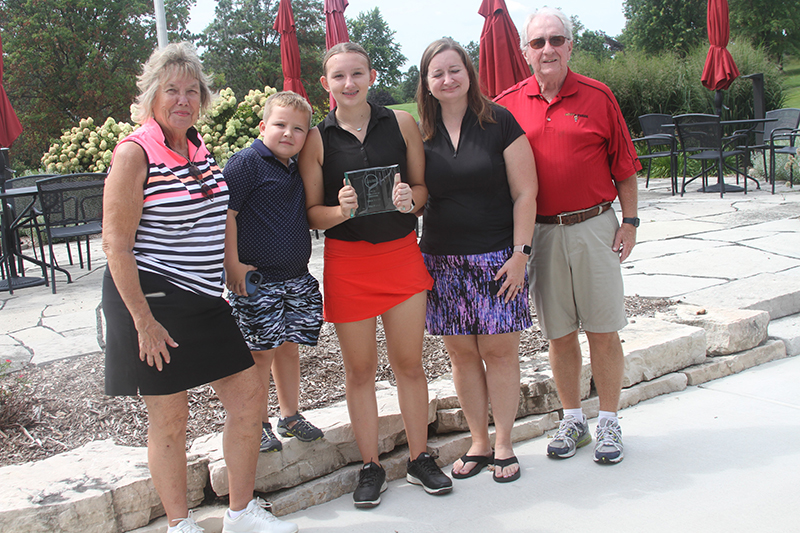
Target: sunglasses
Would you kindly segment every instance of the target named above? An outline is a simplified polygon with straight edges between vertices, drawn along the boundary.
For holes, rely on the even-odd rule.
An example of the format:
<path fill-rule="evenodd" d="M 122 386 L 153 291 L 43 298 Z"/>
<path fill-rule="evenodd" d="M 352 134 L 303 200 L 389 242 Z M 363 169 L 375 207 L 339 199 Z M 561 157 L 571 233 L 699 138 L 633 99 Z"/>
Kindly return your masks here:
<path fill-rule="evenodd" d="M 528 44 L 531 48 L 538 50 L 543 48 L 548 41 L 553 48 L 558 47 L 563 45 L 567 40 L 565 36 L 552 36 L 547 39 L 543 38 L 539 38 L 531 40 Z"/>
<path fill-rule="evenodd" d="M 206 199 L 210 200 L 214 200 L 214 191 L 209 185 L 205 183 L 202 177 L 202 173 L 198 167 L 194 163 L 190 162 L 188 169 L 189 173 L 201 187 L 201 192 Z"/>

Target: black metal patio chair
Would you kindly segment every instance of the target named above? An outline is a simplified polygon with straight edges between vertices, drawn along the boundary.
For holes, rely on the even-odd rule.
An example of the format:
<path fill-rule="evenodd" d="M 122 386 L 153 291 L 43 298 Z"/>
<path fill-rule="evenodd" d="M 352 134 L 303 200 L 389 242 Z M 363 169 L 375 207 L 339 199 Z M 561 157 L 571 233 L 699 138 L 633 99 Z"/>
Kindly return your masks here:
<path fill-rule="evenodd" d="M 739 173 L 739 157 L 745 155 L 746 151 L 738 147 L 740 143 L 745 142 L 743 134 L 735 134 L 727 137 L 723 135 L 722 126 L 718 115 L 702 114 L 686 114 L 673 117 L 684 158 L 697 160 L 701 162 L 701 171 L 687 181 L 685 164 L 680 196 L 683 196 L 687 184 L 702 176 L 702 191 L 709 192 L 715 190 L 708 187 L 708 162 L 716 163 L 720 196 L 724 195 L 726 188 L 724 181 L 724 171 L 726 167 L 736 172 L 737 182 Z M 727 165 L 725 160 L 731 157 L 735 158 L 736 166 Z M 744 181 L 744 192 L 747 193 L 747 177 Z"/>
<path fill-rule="evenodd" d="M 80 265 L 83 269 L 83 258 L 81 248 L 81 238 L 86 237 L 86 251 L 87 269 L 91 270 L 91 255 L 89 241 L 89 236 L 101 233 L 103 189 L 106 173 L 82 173 L 61 175 L 36 181 L 47 235 L 51 269 L 52 292 L 56 294 L 55 268 L 67 274 L 68 283 L 72 282 L 70 273 L 58 267 L 53 248 L 53 239 L 77 240 Z"/>
<path fill-rule="evenodd" d="M 678 146 L 677 140 L 674 134 L 674 127 L 668 125 L 672 123 L 672 116 L 665 114 L 647 114 L 638 117 L 644 136 L 632 139 L 634 143 L 645 143 L 647 152 L 638 156 L 640 160 L 647 161 L 647 170 L 646 187 L 649 187 L 649 181 L 651 173 L 652 160 L 658 158 L 669 158 L 671 185 L 673 195 L 677 193 L 677 168 Z"/>

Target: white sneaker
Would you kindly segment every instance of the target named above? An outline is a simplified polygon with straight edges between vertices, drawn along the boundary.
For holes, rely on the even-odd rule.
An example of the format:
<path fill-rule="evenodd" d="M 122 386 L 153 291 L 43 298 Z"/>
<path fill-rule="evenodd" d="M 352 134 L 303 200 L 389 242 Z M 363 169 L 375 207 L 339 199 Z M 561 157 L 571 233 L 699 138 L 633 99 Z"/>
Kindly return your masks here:
<path fill-rule="evenodd" d="M 260 498 L 256 498 L 251 500 L 245 510 L 235 519 L 230 518 L 227 510 L 224 515 L 222 533 L 294 533 L 298 531 L 298 526 L 294 523 L 280 520 L 266 509 L 271 505 Z"/>
<path fill-rule="evenodd" d="M 204 529 L 199 526 L 195 521 L 193 517 L 193 512 L 189 510 L 189 516 L 185 519 L 180 522 L 172 529 L 171 528 L 171 533 L 203 533 Z M 170 531 L 169 527 L 167 531 Z"/>

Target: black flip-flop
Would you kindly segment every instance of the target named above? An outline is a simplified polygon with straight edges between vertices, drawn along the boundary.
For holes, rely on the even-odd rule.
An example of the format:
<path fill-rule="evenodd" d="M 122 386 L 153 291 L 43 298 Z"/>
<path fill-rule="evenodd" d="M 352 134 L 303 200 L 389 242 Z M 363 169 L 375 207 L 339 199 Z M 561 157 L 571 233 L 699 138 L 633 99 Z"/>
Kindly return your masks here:
<path fill-rule="evenodd" d="M 520 478 L 521 468 L 518 469 L 516 473 L 509 477 L 498 476 L 497 473 L 502 471 L 503 468 L 514 464 L 518 464 L 518 460 L 514 455 L 506 459 L 494 459 L 493 463 L 495 468 L 493 474 L 494 481 L 500 483 L 505 483 L 512 482 Z"/>
<path fill-rule="evenodd" d="M 465 479 L 476 475 L 481 472 L 481 470 L 493 462 L 494 455 L 488 456 L 475 456 L 464 454 L 460 459 L 465 466 L 469 462 L 473 462 L 476 464 L 465 474 L 458 474 L 452 471 L 451 472 L 452 477 L 456 479 Z"/>

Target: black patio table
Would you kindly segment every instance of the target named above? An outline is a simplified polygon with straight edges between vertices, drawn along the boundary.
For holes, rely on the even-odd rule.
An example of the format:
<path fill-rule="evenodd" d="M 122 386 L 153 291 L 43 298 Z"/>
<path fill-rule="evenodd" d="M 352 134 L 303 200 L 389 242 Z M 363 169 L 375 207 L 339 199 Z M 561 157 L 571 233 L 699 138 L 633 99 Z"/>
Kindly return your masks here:
<path fill-rule="evenodd" d="M 777 118 L 768 118 L 741 119 L 731 119 L 719 122 L 722 126 L 743 125 L 747 125 L 744 129 L 733 132 L 748 135 L 753 132 L 758 125 L 777 121 Z M 716 184 L 705 187 L 701 187 L 697 192 L 711 192 L 720 193 L 720 186 L 719 180 Z M 725 184 L 725 192 L 741 192 L 745 189 L 737 185 Z M 743 173 L 746 179 L 749 178 L 756 182 L 757 188 L 761 188 L 758 180 L 746 174 L 746 168 Z M 668 124 L 663 124 L 662 127 L 675 127 L 673 123 Z"/>

